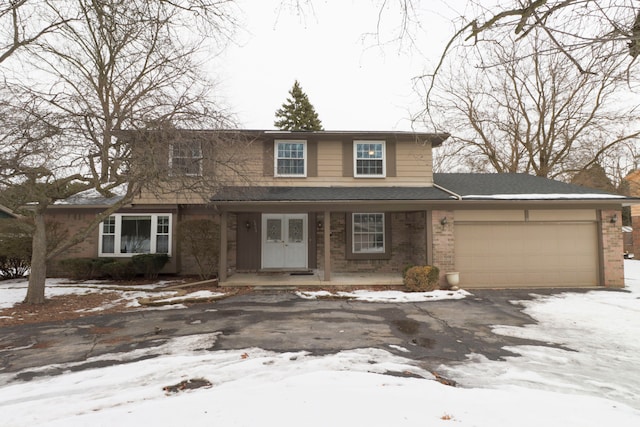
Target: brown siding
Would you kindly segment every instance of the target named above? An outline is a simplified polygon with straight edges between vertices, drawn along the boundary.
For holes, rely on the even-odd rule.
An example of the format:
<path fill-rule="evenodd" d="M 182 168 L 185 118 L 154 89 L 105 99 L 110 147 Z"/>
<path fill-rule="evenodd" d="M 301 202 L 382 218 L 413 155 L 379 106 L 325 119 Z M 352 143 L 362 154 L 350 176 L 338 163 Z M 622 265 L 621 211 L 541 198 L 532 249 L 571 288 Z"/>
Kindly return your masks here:
<path fill-rule="evenodd" d="M 307 177 L 318 177 L 318 145 L 316 141 L 307 141 Z"/>
<path fill-rule="evenodd" d="M 397 177 L 396 156 L 396 143 L 393 141 L 387 141 L 385 145 L 386 149 L 386 177 Z"/>
<path fill-rule="evenodd" d="M 263 142 L 263 176 L 268 177 L 274 177 L 274 143 L 271 139 Z"/>
<path fill-rule="evenodd" d="M 353 168 L 353 141 L 343 141 L 342 150 L 342 154 L 343 176 L 346 177 L 353 177 L 354 173 Z"/>

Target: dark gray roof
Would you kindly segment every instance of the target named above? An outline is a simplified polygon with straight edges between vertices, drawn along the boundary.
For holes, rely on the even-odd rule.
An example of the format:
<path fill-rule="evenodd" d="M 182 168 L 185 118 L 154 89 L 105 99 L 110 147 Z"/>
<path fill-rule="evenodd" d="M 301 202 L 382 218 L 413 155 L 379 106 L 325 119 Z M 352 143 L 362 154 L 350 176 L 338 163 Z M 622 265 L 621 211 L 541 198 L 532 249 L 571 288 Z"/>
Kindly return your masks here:
<path fill-rule="evenodd" d="M 360 186 L 358 187 L 226 187 L 222 189 L 211 198 L 211 202 L 266 201 L 297 201 L 301 202 L 322 201 L 355 201 L 432 200 L 450 200 L 451 195 L 434 187 L 382 187 Z"/>
<path fill-rule="evenodd" d="M 599 190 L 584 187 L 526 174 L 470 173 L 434 173 L 434 182 L 438 185 L 461 196 L 465 199 L 581 199 L 623 198 L 622 197 Z"/>

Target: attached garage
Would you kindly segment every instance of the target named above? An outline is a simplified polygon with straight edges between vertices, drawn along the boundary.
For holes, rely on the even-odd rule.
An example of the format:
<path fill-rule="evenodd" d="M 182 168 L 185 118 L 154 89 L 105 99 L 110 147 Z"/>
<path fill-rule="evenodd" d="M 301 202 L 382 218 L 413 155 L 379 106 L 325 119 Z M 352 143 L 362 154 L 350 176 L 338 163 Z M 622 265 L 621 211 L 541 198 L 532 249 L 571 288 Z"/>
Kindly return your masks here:
<path fill-rule="evenodd" d="M 485 211 L 461 210 L 455 212 L 455 266 L 460 273 L 461 287 L 589 287 L 599 285 L 599 256 L 598 227 L 595 210 L 531 210 Z"/>

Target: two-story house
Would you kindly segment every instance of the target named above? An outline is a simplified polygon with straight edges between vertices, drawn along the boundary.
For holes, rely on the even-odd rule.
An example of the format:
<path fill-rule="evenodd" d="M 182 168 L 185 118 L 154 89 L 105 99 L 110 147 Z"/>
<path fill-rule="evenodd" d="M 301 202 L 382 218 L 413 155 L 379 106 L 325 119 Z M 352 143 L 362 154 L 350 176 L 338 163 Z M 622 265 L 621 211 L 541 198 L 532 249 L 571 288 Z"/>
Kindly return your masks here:
<path fill-rule="evenodd" d="M 182 251 L 177 225 L 192 218 L 212 218 L 220 229 L 218 278 L 223 283 L 233 274 L 277 271 L 296 272 L 314 271 L 331 284 L 340 273 L 388 273 L 400 275 L 406 265 L 436 265 L 442 273 L 458 271 L 462 287 L 623 286 L 623 262 L 620 209 L 628 200 L 622 197 L 538 177 L 520 174 L 500 174 L 432 173 L 432 150 L 446 142 L 447 133 L 324 131 L 310 132 L 236 131 L 181 131 L 179 140 L 169 138 L 156 153 L 167 166 L 169 191 L 142 191 L 133 202 L 105 220 L 91 238 L 73 248 L 68 257 L 127 257 L 137 253 L 168 253 L 171 260 L 164 272 L 194 275 L 194 262 Z M 76 197 L 73 201 L 52 207 L 50 216 L 71 226 L 83 223 L 114 200 Z M 206 182 L 197 192 L 184 185 L 184 178 Z M 134 132 L 119 133 L 132 144 L 146 143 Z"/>

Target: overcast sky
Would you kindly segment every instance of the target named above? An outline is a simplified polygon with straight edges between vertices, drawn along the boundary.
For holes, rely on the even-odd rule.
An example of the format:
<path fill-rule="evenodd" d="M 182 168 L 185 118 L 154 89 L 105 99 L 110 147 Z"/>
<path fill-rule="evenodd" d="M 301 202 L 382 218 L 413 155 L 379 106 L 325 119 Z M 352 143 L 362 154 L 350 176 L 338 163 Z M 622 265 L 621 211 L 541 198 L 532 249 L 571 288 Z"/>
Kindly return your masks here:
<path fill-rule="evenodd" d="M 305 9 L 301 15 L 287 5 L 287 0 L 240 0 L 242 29 L 238 31 L 236 43 L 228 47 L 224 54 L 211 62 L 211 76 L 219 83 L 218 90 L 237 117 L 240 127 L 255 129 L 273 129 L 274 113 L 285 100 L 295 80 L 299 81 L 327 130 L 412 130 L 411 115 L 420 110 L 422 103 L 413 86 L 413 78 L 433 68 L 447 40 L 455 30 L 451 19 L 462 13 L 465 1 L 431 1 L 419 11 L 423 28 L 412 32 L 420 37 L 411 49 L 406 38 L 402 45 L 395 43 L 380 44 L 375 34 L 382 1 L 366 0 L 341 1 L 333 0 L 311 2 L 313 9 Z M 397 36 L 401 18 L 400 12 L 389 7 L 383 10 L 380 42 L 387 41 Z M 417 123 L 415 130 L 430 130 Z"/>

